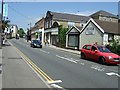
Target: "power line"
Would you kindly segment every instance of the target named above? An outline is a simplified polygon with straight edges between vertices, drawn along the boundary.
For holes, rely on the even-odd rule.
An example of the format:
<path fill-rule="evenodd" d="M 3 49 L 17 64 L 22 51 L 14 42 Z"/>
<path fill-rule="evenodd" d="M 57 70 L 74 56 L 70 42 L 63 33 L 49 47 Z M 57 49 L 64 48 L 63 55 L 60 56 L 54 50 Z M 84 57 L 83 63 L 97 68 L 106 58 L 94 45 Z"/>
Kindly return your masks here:
<path fill-rule="evenodd" d="M 25 18 L 28 19 L 34 20 L 37 21 L 35 19 L 31 18 L 28 16 L 27 16 L 20 12 L 16 10 L 8 5 L 8 7 L 19 15 L 20 15 Z"/>

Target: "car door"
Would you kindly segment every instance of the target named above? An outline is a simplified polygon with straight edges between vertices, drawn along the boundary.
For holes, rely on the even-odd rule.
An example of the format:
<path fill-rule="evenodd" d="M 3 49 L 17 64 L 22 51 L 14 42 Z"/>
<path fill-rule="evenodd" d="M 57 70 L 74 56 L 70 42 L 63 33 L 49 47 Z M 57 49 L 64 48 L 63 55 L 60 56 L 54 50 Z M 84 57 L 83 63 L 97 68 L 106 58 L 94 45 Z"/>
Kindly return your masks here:
<path fill-rule="evenodd" d="M 84 52 L 87 59 L 90 59 L 90 55 L 91 45 L 87 45 L 84 49 Z"/>
<path fill-rule="evenodd" d="M 92 60 L 96 60 L 97 58 L 97 52 L 94 51 L 98 49 L 94 46 L 92 46 L 89 54 L 90 56 L 91 61 Z"/>

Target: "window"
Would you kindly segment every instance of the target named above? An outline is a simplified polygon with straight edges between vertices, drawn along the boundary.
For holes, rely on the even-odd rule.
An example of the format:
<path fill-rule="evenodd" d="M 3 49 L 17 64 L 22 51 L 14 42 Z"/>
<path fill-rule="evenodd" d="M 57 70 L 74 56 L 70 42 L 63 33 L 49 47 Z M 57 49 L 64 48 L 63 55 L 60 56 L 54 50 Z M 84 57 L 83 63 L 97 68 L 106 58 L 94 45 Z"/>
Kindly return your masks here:
<path fill-rule="evenodd" d="M 97 50 L 97 48 L 93 46 L 92 46 L 91 50 L 93 51 Z"/>
<path fill-rule="evenodd" d="M 75 26 L 75 22 L 68 22 L 68 28 L 71 28 L 74 24 Z"/>
<path fill-rule="evenodd" d="M 105 17 L 103 17 L 103 21 L 106 21 L 108 19 Z"/>
<path fill-rule="evenodd" d="M 110 21 L 112 21 L 112 18 L 110 18 Z"/>
<path fill-rule="evenodd" d="M 86 50 L 90 50 L 91 48 L 91 46 L 86 46 L 85 48 Z"/>
<path fill-rule="evenodd" d="M 109 34 L 108 35 L 108 42 L 111 42 L 113 40 L 114 36 L 115 35 Z"/>
<path fill-rule="evenodd" d="M 95 28 L 92 26 L 91 26 L 87 28 L 86 31 L 86 35 L 94 35 L 95 33 Z"/>

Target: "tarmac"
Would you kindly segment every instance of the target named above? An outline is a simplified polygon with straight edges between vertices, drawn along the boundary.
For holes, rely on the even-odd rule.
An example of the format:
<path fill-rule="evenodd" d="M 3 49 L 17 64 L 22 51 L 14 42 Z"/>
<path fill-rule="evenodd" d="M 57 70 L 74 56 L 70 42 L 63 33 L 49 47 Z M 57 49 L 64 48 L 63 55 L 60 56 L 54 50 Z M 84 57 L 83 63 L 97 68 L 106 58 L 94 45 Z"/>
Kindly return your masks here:
<path fill-rule="evenodd" d="M 0 49 L 0 72 L 1 70 L 0 77 L 0 90 L 2 89 L 4 90 L 4 88 L 35 88 L 33 89 L 40 88 L 46 88 L 50 89 L 51 88 L 42 77 L 35 72 L 35 70 L 33 70 L 27 62 L 26 63 L 23 57 L 22 59 L 22 57 L 15 48 L 15 47 L 11 45 L 8 43 L 6 44 L 1 48 L 3 49 Z"/>
<path fill-rule="evenodd" d="M 75 54 L 80 55 L 80 51 L 76 50 L 75 50 L 64 48 L 56 47 L 58 46 L 49 45 L 49 47 L 50 47 L 61 50 L 67 52 Z"/>
<path fill-rule="evenodd" d="M 13 47 L 10 43 L 6 43 L 2 48 L 1 50 L 0 48 L 0 90 L 4 88 L 51 88 L 35 71 L 28 65 L 22 57 L 17 51 L 14 46 Z M 48 45 L 49 47 L 61 50 L 67 52 L 75 54 L 80 55 L 80 51 L 68 49 L 66 49 L 58 47 L 52 45 Z"/>

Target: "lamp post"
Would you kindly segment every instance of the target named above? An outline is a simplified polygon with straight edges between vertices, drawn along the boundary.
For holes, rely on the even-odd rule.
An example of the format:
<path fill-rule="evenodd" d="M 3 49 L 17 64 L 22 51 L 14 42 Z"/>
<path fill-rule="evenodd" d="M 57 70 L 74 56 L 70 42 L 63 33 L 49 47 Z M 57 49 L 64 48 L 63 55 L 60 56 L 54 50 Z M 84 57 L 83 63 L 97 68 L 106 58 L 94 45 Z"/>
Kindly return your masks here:
<path fill-rule="evenodd" d="M 31 40 L 31 23 L 27 25 L 29 26 L 28 33 L 28 40 Z"/>
<path fill-rule="evenodd" d="M 2 47 L 2 26 L 3 14 L 3 0 L 2 0 L 1 11 L 0 24 L 0 50 Z"/>

